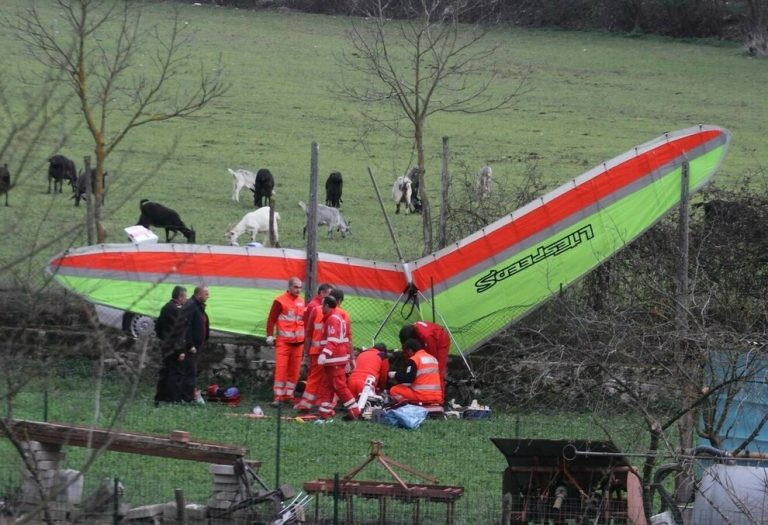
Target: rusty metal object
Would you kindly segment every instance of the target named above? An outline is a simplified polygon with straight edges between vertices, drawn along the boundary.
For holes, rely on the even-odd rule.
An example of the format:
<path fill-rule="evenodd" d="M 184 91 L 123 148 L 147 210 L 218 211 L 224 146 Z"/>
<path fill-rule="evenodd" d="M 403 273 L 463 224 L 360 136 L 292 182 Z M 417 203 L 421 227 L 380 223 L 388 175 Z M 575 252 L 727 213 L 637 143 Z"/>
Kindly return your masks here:
<path fill-rule="evenodd" d="M 531 523 L 579 524 L 604 523 L 646 525 L 642 512 L 642 500 L 639 481 L 632 467 L 612 442 L 604 441 L 595 442 L 568 440 L 518 439 L 491 439 L 509 462 L 502 481 L 503 505 L 502 525 L 519 525 Z M 577 452 L 590 452 L 589 456 Z"/>
<path fill-rule="evenodd" d="M 409 502 L 414 504 L 413 524 L 417 525 L 421 524 L 420 501 L 446 503 L 446 525 L 454 524 L 454 502 L 464 494 L 464 487 L 441 485 L 437 485 L 438 479 L 402 464 L 382 454 L 383 443 L 379 441 L 371 441 L 369 458 L 338 480 L 338 488 L 334 479 L 323 479 L 306 482 L 303 488 L 308 494 L 337 496 L 346 502 L 347 514 L 346 523 L 354 523 L 353 508 L 353 498 L 379 499 L 379 523 L 386 523 L 387 503 L 389 499 Z M 360 481 L 353 479 L 370 464 L 375 462 L 381 464 L 392 477 L 394 481 Z M 395 468 L 401 469 L 429 483 L 410 483 L 404 480 L 402 476 L 396 472 Z M 319 498 L 316 498 L 315 522 L 319 521 Z"/>

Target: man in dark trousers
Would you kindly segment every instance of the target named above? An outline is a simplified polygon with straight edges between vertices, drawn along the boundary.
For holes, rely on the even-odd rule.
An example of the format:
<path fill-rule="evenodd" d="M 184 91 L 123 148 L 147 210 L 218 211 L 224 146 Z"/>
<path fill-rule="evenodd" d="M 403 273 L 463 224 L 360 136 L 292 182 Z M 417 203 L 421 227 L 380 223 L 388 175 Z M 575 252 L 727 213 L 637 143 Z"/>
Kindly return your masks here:
<path fill-rule="evenodd" d="M 174 347 L 182 342 L 184 337 L 184 326 L 181 317 L 181 312 L 182 308 L 187 301 L 187 289 L 181 286 L 174 286 L 172 293 L 172 297 L 170 301 L 164 305 L 162 309 L 155 325 L 155 331 L 158 338 L 161 342 L 161 348 L 164 354 L 175 349 Z"/>
<path fill-rule="evenodd" d="M 205 311 L 209 292 L 207 286 L 201 285 L 194 289 L 193 297 L 182 307 L 181 314 L 186 328 L 185 337 L 185 348 L 187 357 L 192 364 L 193 376 L 196 381 L 198 369 L 199 357 L 209 336 L 210 331 L 209 324 L 209 319 Z"/>

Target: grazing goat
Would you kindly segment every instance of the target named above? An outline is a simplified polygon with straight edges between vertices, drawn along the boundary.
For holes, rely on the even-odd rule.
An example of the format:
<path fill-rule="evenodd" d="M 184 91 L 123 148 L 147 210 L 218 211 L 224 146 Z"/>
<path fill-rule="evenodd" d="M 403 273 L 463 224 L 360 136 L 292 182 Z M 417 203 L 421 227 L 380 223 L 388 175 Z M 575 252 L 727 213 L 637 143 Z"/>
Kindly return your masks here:
<path fill-rule="evenodd" d="M 256 237 L 258 233 L 264 233 L 264 245 L 269 244 L 269 221 L 270 207 L 267 206 L 248 213 L 234 226 L 229 228 L 226 237 L 230 245 L 237 246 L 237 240 L 240 235 L 250 231 L 252 240 L 256 242 Z M 279 240 L 278 233 L 278 226 L 277 221 L 281 220 L 279 213 L 275 212 L 273 218 L 273 227 L 276 244 Z"/>
<path fill-rule="evenodd" d="M 153 226 L 165 229 L 166 237 L 166 242 L 171 242 L 180 231 L 190 243 L 195 243 L 195 231 L 184 224 L 177 212 L 158 203 L 151 202 L 144 198 L 140 203 L 141 214 L 137 224 L 147 228 Z M 169 236 L 169 232 L 173 232 L 173 236 Z"/>
<path fill-rule="evenodd" d="M 343 181 L 341 173 L 337 171 L 331 172 L 325 184 L 326 194 L 326 205 L 335 208 L 339 208 L 342 202 Z"/>
<path fill-rule="evenodd" d="M 487 165 L 481 169 L 476 177 L 476 184 L 477 196 L 480 201 L 486 200 L 491 196 L 492 168 Z"/>
<path fill-rule="evenodd" d="M 252 190 L 254 193 L 254 206 L 260 208 L 269 205 L 269 199 L 273 196 L 274 182 L 273 176 L 269 170 L 263 168 L 258 170 Z"/>
<path fill-rule="evenodd" d="M 711 201 L 693 204 L 692 208 L 704 207 L 704 212 L 705 220 L 712 222 L 717 221 L 730 223 L 746 221 L 752 219 L 753 212 L 748 205 L 740 202 L 716 199 Z"/>
<path fill-rule="evenodd" d="M 239 203 L 239 193 L 243 188 L 254 189 L 256 180 L 256 174 L 244 169 L 233 170 L 228 168 L 228 170 L 233 177 L 233 181 L 232 200 Z"/>
<path fill-rule="evenodd" d="M 344 239 L 347 234 L 351 233 L 349 224 L 337 208 L 327 206 L 318 204 L 317 215 L 317 225 L 328 225 L 328 238 L 332 238 L 334 228 L 339 231 Z M 299 201 L 299 205 L 304 211 L 307 219 L 308 217 L 308 211 L 307 206 L 303 201 Z M 305 224 L 302 237 L 306 237 L 306 226 L 307 222 L 305 219 Z"/>
<path fill-rule="evenodd" d="M 76 182 L 73 185 L 73 194 L 71 198 L 75 200 L 75 206 L 79 206 L 80 200 L 87 200 L 87 186 L 88 180 L 83 171 L 77 176 Z M 89 172 L 91 185 L 91 190 L 95 192 L 96 180 L 96 168 L 90 168 Z M 104 172 L 104 177 L 108 176 L 108 172 Z M 106 188 L 103 188 L 104 192 L 102 194 L 104 197 Z"/>
<path fill-rule="evenodd" d="M 0 167 L 0 195 L 5 195 L 5 206 L 8 207 L 9 205 L 8 198 L 8 194 L 11 187 L 11 177 L 6 163 L 4 166 Z"/>
<path fill-rule="evenodd" d="M 62 155 L 57 154 L 53 156 L 48 160 L 49 164 L 48 173 L 48 193 L 51 193 L 51 182 L 53 181 L 54 193 L 58 187 L 58 193 L 62 193 L 63 180 L 68 180 L 74 191 L 77 181 L 77 173 L 75 165 L 73 161 Z"/>
<path fill-rule="evenodd" d="M 396 204 L 396 214 L 399 214 L 401 204 L 405 204 L 408 212 L 414 211 L 412 200 L 412 180 L 406 176 L 401 176 L 396 179 L 392 189 L 392 194 L 394 201 Z"/>

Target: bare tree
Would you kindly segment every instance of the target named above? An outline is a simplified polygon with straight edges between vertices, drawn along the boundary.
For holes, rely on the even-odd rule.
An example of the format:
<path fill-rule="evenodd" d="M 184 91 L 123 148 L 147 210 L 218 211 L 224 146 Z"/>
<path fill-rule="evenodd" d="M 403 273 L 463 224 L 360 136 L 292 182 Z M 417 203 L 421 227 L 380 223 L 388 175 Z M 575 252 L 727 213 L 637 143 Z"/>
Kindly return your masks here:
<path fill-rule="evenodd" d="M 768 6 L 764 0 L 746 0 L 743 4 L 744 11 L 742 25 L 742 29 L 745 45 L 750 55 L 755 56 L 764 57 L 768 56 Z"/>
<path fill-rule="evenodd" d="M 155 26 L 145 29 L 140 3 L 115 0 L 54 0 L 61 17 L 53 23 L 34 5 L 19 15 L 16 25 L 17 33 L 41 63 L 62 73 L 77 98 L 86 126 L 94 141 L 96 179 L 94 188 L 95 220 L 98 242 L 105 242 L 106 232 L 102 224 L 105 162 L 131 131 L 143 125 L 178 118 L 190 117 L 226 92 L 227 87 L 223 80 L 221 66 L 210 75 L 202 66 L 198 81 L 189 90 L 179 82 L 191 60 L 186 24 L 176 15 L 168 27 Z M 149 67 L 140 66 L 138 62 L 143 55 Z"/>
<path fill-rule="evenodd" d="M 395 122 L 404 117 L 408 122 L 417 157 L 419 195 L 422 199 L 424 254 L 433 250 L 432 216 L 425 178 L 425 132 L 428 119 L 433 114 L 443 112 L 480 113 L 508 108 L 524 87 L 525 75 L 521 75 L 519 84 L 501 87 L 495 82 L 498 70 L 492 62 L 497 47 L 483 42 L 491 20 L 483 20 L 481 14 L 494 11 L 485 8 L 485 0 L 414 0 L 403 2 L 389 2 L 385 0 L 363 0 L 358 5 L 358 12 L 364 17 L 355 20 L 349 33 L 352 50 L 342 56 L 341 61 L 345 68 L 364 77 L 364 84 L 348 82 L 339 88 L 340 94 L 363 104 L 363 115 L 375 122 L 398 132 Z M 383 103 L 393 105 L 396 118 L 389 120 L 378 116 Z M 463 25 L 459 22 L 472 15 L 477 22 L 471 25 Z"/>

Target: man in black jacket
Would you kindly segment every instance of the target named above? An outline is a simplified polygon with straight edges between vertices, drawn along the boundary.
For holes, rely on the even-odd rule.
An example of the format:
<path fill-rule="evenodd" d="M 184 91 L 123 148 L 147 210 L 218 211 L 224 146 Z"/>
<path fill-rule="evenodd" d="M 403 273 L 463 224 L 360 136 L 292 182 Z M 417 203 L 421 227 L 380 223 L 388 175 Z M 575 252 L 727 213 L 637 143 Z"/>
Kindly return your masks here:
<path fill-rule="evenodd" d="M 172 298 L 162 309 L 155 325 L 155 331 L 158 338 L 161 342 L 161 348 L 164 354 L 171 351 L 175 350 L 175 347 L 180 346 L 184 340 L 185 335 L 184 330 L 185 329 L 181 315 L 182 308 L 187 301 L 187 292 L 186 288 L 179 286 L 175 286 L 172 292 Z"/>
<path fill-rule="evenodd" d="M 208 339 L 210 331 L 209 326 L 209 319 L 205 311 L 207 300 L 209 296 L 209 292 L 207 286 L 201 285 L 194 289 L 193 297 L 182 307 L 181 314 L 186 327 L 185 340 L 185 348 L 188 356 L 192 364 L 193 374 L 196 380 L 198 367 L 199 355 Z"/>

